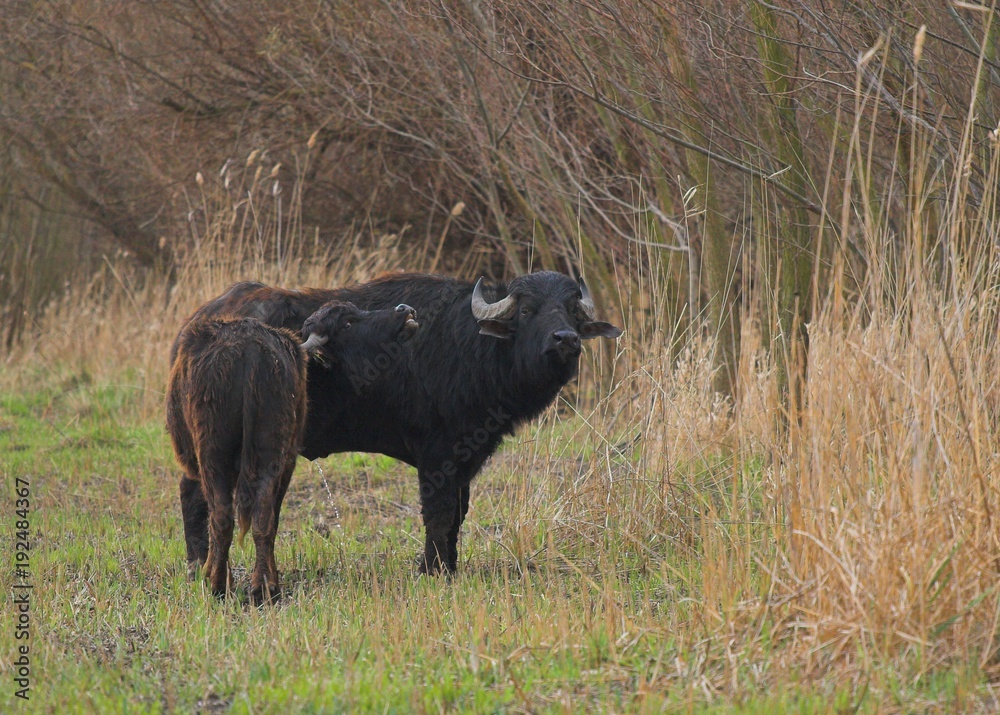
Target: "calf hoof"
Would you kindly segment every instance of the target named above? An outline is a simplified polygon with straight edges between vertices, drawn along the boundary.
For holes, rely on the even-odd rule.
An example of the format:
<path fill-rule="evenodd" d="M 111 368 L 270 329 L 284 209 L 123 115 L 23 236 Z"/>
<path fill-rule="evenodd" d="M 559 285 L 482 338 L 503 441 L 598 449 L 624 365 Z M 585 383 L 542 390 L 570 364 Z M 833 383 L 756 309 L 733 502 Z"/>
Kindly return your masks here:
<path fill-rule="evenodd" d="M 216 599 L 221 601 L 225 599 L 227 595 L 229 595 L 230 591 L 225 584 L 221 586 L 213 584 L 209 581 L 209 585 L 211 592 Z"/>
<path fill-rule="evenodd" d="M 259 587 L 252 588 L 249 595 L 251 605 L 258 606 L 275 603 L 280 600 L 281 592 L 279 585 L 267 586 L 266 584 Z"/>
<path fill-rule="evenodd" d="M 205 577 L 213 595 L 220 599 L 224 598 L 232 589 L 233 579 L 232 572 L 227 568 L 225 572 L 221 574 L 213 572 L 212 568 L 205 568 Z"/>

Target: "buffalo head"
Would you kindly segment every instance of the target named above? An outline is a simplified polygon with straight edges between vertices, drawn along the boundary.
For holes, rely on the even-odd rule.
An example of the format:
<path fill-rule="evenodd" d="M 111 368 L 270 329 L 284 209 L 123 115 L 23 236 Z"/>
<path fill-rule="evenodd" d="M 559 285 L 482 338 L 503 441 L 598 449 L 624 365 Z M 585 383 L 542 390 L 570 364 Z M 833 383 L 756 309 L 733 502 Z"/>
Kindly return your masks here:
<path fill-rule="evenodd" d="M 303 350 L 324 359 L 345 362 L 355 359 L 363 358 L 366 353 L 378 350 L 386 342 L 404 339 L 418 329 L 419 325 L 416 320 L 416 311 L 408 305 L 401 304 L 391 309 L 365 311 L 348 302 L 331 301 L 323 305 L 307 318 L 302 328 L 302 337 L 306 340 L 301 346 Z M 346 350 L 352 355 L 345 355 Z"/>
<path fill-rule="evenodd" d="M 545 357 L 558 363 L 574 366 L 581 351 L 581 340 L 599 337 L 617 338 L 623 331 L 609 323 L 596 320 L 594 304 L 583 278 L 577 282 L 558 272 L 540 272 L 516 278 L 507 286 L 507 296 L 491 302 L 485 298 L 481 280 L 476 284 L 471 301 L 472 312 L 480 328 L 480 334 L 502 339 L 514 339 L 518 344 L 518 354 L 536 349 Z"/>

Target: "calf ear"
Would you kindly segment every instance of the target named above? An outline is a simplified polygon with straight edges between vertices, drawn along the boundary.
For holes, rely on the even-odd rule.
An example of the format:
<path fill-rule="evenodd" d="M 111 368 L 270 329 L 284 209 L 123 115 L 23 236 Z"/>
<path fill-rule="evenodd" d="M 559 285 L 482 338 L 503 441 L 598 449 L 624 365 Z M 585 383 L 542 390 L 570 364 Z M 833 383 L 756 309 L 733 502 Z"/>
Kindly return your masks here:
<path fill-rule="evenodd" d="M 306 318 L 300 331 L 301 336 L 303 339 L 307 339 L 314 333 L 319 331 L 321 326 L 319 325 L 320 321 L 317 311 Z"/>
<path fill-rule="evenodd" d="M 514 329 L 511 321 L 501 320 L 484 319 L 477 321 L 480 328 L 480 334 L 502 339 L 508 339 L 512 337 L 514 333 Z"/>
<path fill-rule="evenodd" d="M 619 328 L 609 323 L 605 322 L 596 321 L 594 322 L 587 322 L 583 323 L 580 329 L 580 336 L 584 339 L 590 339 L 599 337 L 616 338 L 620 336 L 623 331 Z"/>

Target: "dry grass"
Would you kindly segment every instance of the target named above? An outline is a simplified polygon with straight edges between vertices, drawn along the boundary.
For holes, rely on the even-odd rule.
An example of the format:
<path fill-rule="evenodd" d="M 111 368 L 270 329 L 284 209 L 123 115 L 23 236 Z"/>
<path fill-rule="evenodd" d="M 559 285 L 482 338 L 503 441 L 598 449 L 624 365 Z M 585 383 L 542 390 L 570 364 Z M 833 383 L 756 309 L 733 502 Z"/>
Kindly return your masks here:
<path fill-rule="evenodd" d="M 336 583 L 316 593 L 302 562 L 278 551 L 295 596 L 273 619 L 294 629 L 296 607 L 323 624 L 325 598 L 365 604 L 363 621 L 328 635 L 349 640 L 364 632 L 374 661 L 365 679 L 430 659 L 430 681 L 456 670 L 477 679 L 485 661 L 515 680 L 527 654 L 586 663 L 588 647 L 601 653 L 586 686 L 515 685 L 512 707 L 529 710 L 585 701 L 596 707 L 656 710 L 682 702 L 767 703 L 767 692 L 836 693 L 848 707 L 990 710 L 996 666 L 996 629 L 1000 615 L 997 475 L 999 342 L 995 339 L 1000 300 L 990 248 L 942 281 L 910 255 L 910 280 L 889 299 L 875 289 L 846 302 L 840 285 L 810 326 L 809 368 L 803 407 L 789 417 L 779 397 L 775 370 L 750 320 L 745 321 L 737 405 L 713 393 L 711 342 L 679 341 L 664 317 L 656 273 L 621 273 L 626 335 L 615 350 L 588 359 L 579 386 L 498 456 L 477 483 L 462 565 L 469 578 L 456 592 L 411 584 L 408 560 L 384 545 L 382 528 L 418 533 L 413 478 L 387 460 L 365 463 L 363 484 L 343 461 L 301 467 L 289 501 L 290 528 L 341 534 L 340 566 L 330 566 L 331 552 L 318 549 L 318 568 L 354 570 L 343 558 L 361 543 L 360 569 L 340 594 Z M 110 265 L 89 285 L 52 304 L 30 338 L 5 356 L 0 388 L 13 396 L 56 390 L 58 409 L 43 414 L 62 434 L 100 410 L 112 422 L 151 425 L 159 445 L 154 469 L 172 469 L 159 428 L 168 346 L 185 314 L 238 278 L 289 285 L 336 285 L 427 260 L 391 236 L 337 256 L 317 255 L 278 203 L 273 183 L 260 176 L 230 193 L 223 178 L 201 183 L 202 209 L 191 218 L 199 240 L 172 284 L 150 276 L 141 281 Z M 179 518 L 167 487 L 150 505 L 177 539 Z M 984 246 L 988 222 L 965 219 L 959 231 L 968 245 Z M 129 394 L 116 408 L 95 406 L 95 392 Z M 226 698 L 253 686 L 238 677 L 227 685 Z M 300 647 L 280 624 L 278 649 Z M 400 604 L 415 598 L 433 601 L 416 611 Z M 461 636 L 438 653 L 435 647 L 448 633 Z M 49 562 L 58 569 L 65 554 L 54 547 Z M 879 276 L 877 253 L 866 257 Z M 211 602 L 180 607 L 213 610 Z"/>

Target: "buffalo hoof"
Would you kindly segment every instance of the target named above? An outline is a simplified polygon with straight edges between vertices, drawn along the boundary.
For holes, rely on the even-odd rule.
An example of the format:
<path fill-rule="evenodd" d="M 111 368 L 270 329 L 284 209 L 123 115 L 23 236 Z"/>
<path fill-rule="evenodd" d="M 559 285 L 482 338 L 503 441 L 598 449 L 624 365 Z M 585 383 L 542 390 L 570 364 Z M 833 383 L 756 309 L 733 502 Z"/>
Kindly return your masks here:
<path fill-rule="evenodd" d="M 200 576 L 200 573 L 204 566 L 205 562 L 204 560 L 190 560 L 187 564 L 187 572 L 189 580 L 193 581 L 197 581 Z"/>
<path fill-rule="evenodd" d="M 451 576 L 455 574 L 457 570 L 457 565 L 443 563 L 438 559 L 433 559 L 429 563 L 423 554 L 417 557 L 417 570 L 421 575 L 436 576 L 442 575 Z"/>

